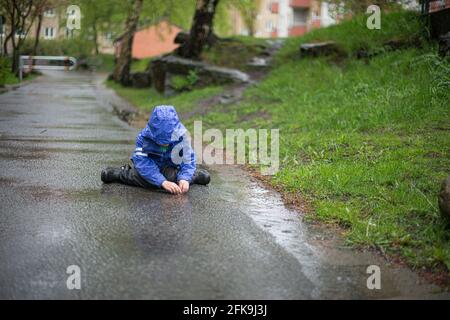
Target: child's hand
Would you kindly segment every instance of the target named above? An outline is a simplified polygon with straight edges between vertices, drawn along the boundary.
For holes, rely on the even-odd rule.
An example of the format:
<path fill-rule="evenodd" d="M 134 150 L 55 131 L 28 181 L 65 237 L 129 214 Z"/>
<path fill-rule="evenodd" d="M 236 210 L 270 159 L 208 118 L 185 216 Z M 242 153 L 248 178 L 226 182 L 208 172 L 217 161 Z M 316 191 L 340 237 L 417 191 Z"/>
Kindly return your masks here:
<path fill-rule="evenodd" d="M 189 182 L 185 180 L 180 180 L 178 183 L 178 184 L 180 188 L 182 193 L 184 193 L 188 192 L 189 188 Z"/>
<path fill-rule="evenodd" d="M 169 192 L 173 194 L 181 194 L 182 192 L 182 191 L 178 185 L 172 182 L 166 180 L 166 181 L 163 182 L 162 187 Z"/>

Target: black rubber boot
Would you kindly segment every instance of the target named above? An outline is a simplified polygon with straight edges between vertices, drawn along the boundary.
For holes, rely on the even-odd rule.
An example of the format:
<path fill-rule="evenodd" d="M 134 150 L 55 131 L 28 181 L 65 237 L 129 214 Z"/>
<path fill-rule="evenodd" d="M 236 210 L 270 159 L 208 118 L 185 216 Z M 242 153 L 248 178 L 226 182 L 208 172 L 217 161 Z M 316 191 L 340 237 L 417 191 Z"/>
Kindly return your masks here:
<path fill-rule="evenodd" d="M 192 182 L 192 184 L 206 185 L 210 183 L 210 176 L 209 172 L 203 169 L 197 169 L 194 174 Z"/>
<path fill-rule="evenodd" d="M 123 167 L 109 167 L 101 171 L 101 179 L 104 183 L 119 182 L 120 180 L 120 175 L 123 169 L 124 169 L 124 165 Z"/>

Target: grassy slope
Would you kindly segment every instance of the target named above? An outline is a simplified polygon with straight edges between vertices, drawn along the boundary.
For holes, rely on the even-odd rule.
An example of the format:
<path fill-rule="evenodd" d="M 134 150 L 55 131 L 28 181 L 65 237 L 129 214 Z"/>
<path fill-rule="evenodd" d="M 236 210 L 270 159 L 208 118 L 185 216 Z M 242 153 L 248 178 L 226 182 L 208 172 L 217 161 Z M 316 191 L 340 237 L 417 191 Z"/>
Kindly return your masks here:
<path fill-rule="evenodd" d="M 239 69 L 245 71 L 250 68 L 246 65 L 251 58 L 260 54 L 267 47 L 267 43 L 265 39 L 254 38 L 243 36 L 234 36 L 218 42 L 212 47 L 205 50 L 202 55 L 202 60 L 203 60 L 211 64 L 226 67 Z"/>
<path fill-rule="evenodd" d="M 142 110 L 150 112 L 156 105 L 175 105 L 179 113 L 187 112 L 196 106 L 197 102 L 205 97 L 212 96 L 221 92 L 222 88 L 220 87 L 208 87 L 170 97 L 165 97 L 157 92 L 153 89 L 137 89 L 129 87 L 124 87 L 112 81 L 108 81 L 107 86 L 113 89 L 121 96 Z"/>
<path fill-rule="evenodd" d="M 120 95 L 136 106 L 145 111 L 150 111 L 155 105 L 162 104 L 171 104 L 177 107 L 177 110 L 181 113 L 187 112 L 196 107 L 196 104 L 201 100 L 216 95 L 222 91 L 222 87 L 218 86 L 213 86 L 199 89 L 189 92 L 184 92 L 172 97 L 165 97 L 156 92 L 154 89 L 145 89 L 125 88 L 109 80 L 106 84 Z M 245 69 L 246 64 L 251 57 L 261 52 L 264 48 L 265 40 L 248 37 L 230 37 L 228 41 L 221 43 L 217 46 L 206 50 L 203 58 L 211 63 L 226 67 L 236 67 L 240 69 Z M 132 67 L 132 71 L 145 71 L 151 59 L 133 60 Z M 101 69 L 105 71 L 112 70 L 113 66 L 113 56 L 103 55 L 102 57 L 103 63 Z"/>
<path fill-rule="evenodd" d="M 0 79 L 0 85 L 15 85 L 20 83 L 19 78 L 14 75 L 13 73 L 9 72 L 8 72 L 5 77 L 4 79 Z M 38 76 L 38 75 L 34 73 L 26 75 L 23 79 L 23 82 L 31 81 L 32 80 Z"/>
<path fill-rule="evenodd" d="M 359 19 L 329 28 L 317 30 L 300 38 L 289 39 L 277 58 L 278 65 L 264 81 L 247 92 L 245 100 L 239 104 L 210 114 L 203 119 L 205 124 L 220 128 L 247 127 L 280 128 L 281 169 L 271 182 L 293 196 L 300 194 L 311 202 L 315 210 L 311 216 L 326 222 L 340 224 L 346 228 L 349 244 L 373 246 L 392 253 L 399 253 L 415 266 L 434 266 L 446 264 L 450 268 L 450 236 L 445 221 L 440 215 L 437 205 L 437 195 L 441 181 L 450 173 L 450 114 L 449 65 L 436 58 L 435 49 L 427 44 L 422 48 L 383 53 L 380 44 L 391 39 L 404 39 L 420 37 L 420 27 L 413 13 L 383 15 L 382 31 L 366 29 L 364 20 Z M 336 40 L 349 56 L 362 47 L 382 53 L 366 64 L 363 60 L 348 59 L 338 64 L 322 59 L 298 59 L 299 42 Z"/>

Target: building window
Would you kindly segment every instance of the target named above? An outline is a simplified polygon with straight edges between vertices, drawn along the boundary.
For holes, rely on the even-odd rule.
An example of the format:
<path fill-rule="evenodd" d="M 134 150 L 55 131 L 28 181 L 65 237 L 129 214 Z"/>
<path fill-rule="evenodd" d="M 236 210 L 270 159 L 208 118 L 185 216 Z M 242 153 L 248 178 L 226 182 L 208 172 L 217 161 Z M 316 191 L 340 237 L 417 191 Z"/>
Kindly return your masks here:
<path fill-rule="evenodd" d="M 298 26 L 305 25 L 307 24 L 308 14 L 308 10 L 306 9 L 296 9 L 294 10 L 293 11 L 293 26 Z"/>
<path fill-rule="evenodd" d="M 55 31 L 53 27 L 45 27 L 44 32 L 44 38 L 47 39 L 54 39 L 55 37 Z"/>
<path fill-rule="evenodd" d="M 104 35 L 104 39 L 107 41 L 111 41 L 113 37 L 112 32 L 105 32 Z"/>
<path fill-rule="evenodd" d="M 314 19 L 318 19 L 320 18 L 320 14 L 319 10 L 313 10 L 312 13 L 312 18 Z"/>
<path fill-rule="evenodd" d="M 265 25 L 266 31 L 266 32 L 270 32 L 274 31 L 274 24 L 272 20 L 267 20 Z"/>
<path fill-rule="evenodd" d="M 18 31 L 17 29 L 15 36 L 17 37 L 24 38 L 26 37 L 26 33 L 23 31 L 19 29 Z"/>
<path fill-rule="evenodd" d="M 240 33 L 240 35 L 245 36 L 249 36 L 250 34 L 248 29 L 244 28 L 243 28 Z"/>
<path fill-rule="evenodd" d="M 53 8 L 49 9 L 45 11 L 44 12 L 44 16 L 47 17 L 54 17 L 55 15 L 55 10 L 56 9 Z"/>
<path fill-rule="evenodd" d="M 4 35 L 5 31 L 4 32 L 5 26 L 4 27 L 5 22 L 5 18 L 1 15 L 0 16 L 0 35 Z"/>

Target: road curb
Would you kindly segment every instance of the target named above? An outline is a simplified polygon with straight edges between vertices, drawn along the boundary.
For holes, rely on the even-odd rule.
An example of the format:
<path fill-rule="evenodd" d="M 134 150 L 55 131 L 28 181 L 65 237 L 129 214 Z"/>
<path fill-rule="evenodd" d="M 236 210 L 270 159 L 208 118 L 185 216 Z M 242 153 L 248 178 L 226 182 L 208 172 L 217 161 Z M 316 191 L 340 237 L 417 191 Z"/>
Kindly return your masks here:
<path fill-rule="evenodd" d="M 36 77 L 34 77 L 31 79 L 25 80 L 20 83 L 17 84 L 5 85 L 2 87 L 0 87 L 0 94 L 3 94 L 8 92 L 11 91 L 17 90 L 18 88 L 22 87 L 31 83 L 36 79 L 43 74 L 36 74 Z"/>
<path fill-rule="evenodd" d="M 101 74 L 95 74 L 95 84 L 101 95 L 97 97 L 102 100 L 102 102 L 109 106 L 112 110 L 111 111 L 123 121 L 130 124 L 134 118 L 140 115 L 140 111 L 136 107 L 126 100 L 118 95 L 113 89 L 106 87 L 105 82 L 108 76 Z"/>

